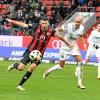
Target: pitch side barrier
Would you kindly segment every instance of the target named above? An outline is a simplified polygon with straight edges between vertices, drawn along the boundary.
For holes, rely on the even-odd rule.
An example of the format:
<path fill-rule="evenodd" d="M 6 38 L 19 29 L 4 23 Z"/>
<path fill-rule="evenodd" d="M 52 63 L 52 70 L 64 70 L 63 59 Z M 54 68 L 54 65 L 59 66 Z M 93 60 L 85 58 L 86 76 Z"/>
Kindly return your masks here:
<path fill-rule="evenodd" d="M 0 56 L 1 60 L 5 59 L 12 60 L 20 60 L 22 55 L 26 49 L 27 45 L 29 44 L 32 38 L 27 36 L 12 36 L 0 35 Z M 43 61 L 48 61 L 46 60 L 51 61 L 58 61 L 59 59 L 59 52 L 61 45 L 61 41 L 59 39 L 55 38 L 51 38 L 51 39 L 47 47 L 43 57 Z M 85 59 L 86 51 L 86 49 L 85 51 L 83 46 L 82 48 L 82 44 L 81 46 L 80 42 L 79 40 L 78 44 L 80 48 L 80 51 L 82 55 L 83 60 Z M 75 62 L 75 59 L 71 56 L 69 56 L 65 59 L 69 62 Z M 96 63 L 97 61 L 95 56 L 94 56 L 89 60 L 92 62 Z"/>

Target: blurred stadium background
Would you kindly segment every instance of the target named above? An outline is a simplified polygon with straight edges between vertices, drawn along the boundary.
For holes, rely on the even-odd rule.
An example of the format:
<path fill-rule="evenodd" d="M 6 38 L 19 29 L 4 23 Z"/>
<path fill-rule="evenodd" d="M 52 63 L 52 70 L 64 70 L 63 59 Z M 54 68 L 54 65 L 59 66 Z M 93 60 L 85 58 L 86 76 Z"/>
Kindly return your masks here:
<path fill-rule="evenodd" d="M 47 16 L 49 20 L 51 27 L 56 27 L 57 25 L 61 25 L 62 23 L 66 24 L 73 21 L 73 20 L 78 14 L 82 16 L 84 20 L 83 23 L 85 28 L 84 35 L 85 33 L 84 39 L 87 46 L 88 47 L 87 41 L 87 37 L 88 37 L 91 31 L 96 25 L 97 22 L 100 22 L 100 0 L 0 0 L 0 58 L 1 60 L 5 59 L 12 60 L 19 60 L 21 56 L 22 55 L 31 39 L 31 34 L 32 36 L 33 30 L 31 29 L 23 28 L 12 24 L 5 21 L 5 17 L 7 17 L 16 20 L 21 21 L 26 23 L 30 23 L 34 24 L 35 23 L 39 23 L 39 21 L 42 17 Z M 57 61 L 59 58 L 59 50 L 61 43 L 58 39 L 52 38 L 48 45 L 48 46 L 44 55 L 44 56 L 43 60 L 48 62 L 49 61 Z M 82 54 L 83 59 L 85 58 L 86 50 L 84 50 L 84 48 L 80 43 L 80 41 L 78 41 L 78 44 Z M 90 62 L 94 62 L 93 63 L 97 62 L 95 56 L 91 58 Z M 70 55 L 67 60 L 68 61 L 70 62 L 74 61 L 74 60 Z"/>
<path fill-rule="evenodd" d="M 87 39 L 91 31 L 95 28 L 97 23 L 100 22 L 100 0 L 0 0 L 0 100 L 32 100 L 68 100 L 99 100 L 100 98 L 100 81 L 96 80 L 97 71 L 96 67 L 91 67 L 91 68 L 86 66 L 84 69 L 86 69 L 84 77 L 85 77 L 84 83 L 86 84 L 86 90 L 82 90 L 78 89 L 77 88 L 75 83 L 76 79 L 74 76 L 75 65 L 71 65 L 75 63 L 74 59 L 70 56 L 67 58 L 67 62 L 69 65 L 65 65 L 65 70 L 56 72 L 48 77 L 48 80 L 44 80 L 42 79 L 42 75 L 46 68 L 51 66 L 58 62 L 59 56 L 59 49 L 61 45 L 61 41 L 55 38 L 52 38 L 49 43 L 44 55 L 43 62 L 46 62 L 45 63 L 41 64 L 40 67 L 34 74 L 26 86 L 27 91 L 23 92 L 16 92 L 15 89 L 17 83 L 24 72 L 20 73 L 16 72 L 17 71 L 12 71 L 12 73 L 7 73 L 6 70 L 7 66 L 16 60 L 20 60 L 21 57 L 31 39 L 31 36 L 34 31 L 33 30 L 29 30 L 26 28 L 19 27 L 10 23 L 6 22 L 5 19 L 7 17 L 9 18 L 27 23 L 38 23 L 41 18 L 41 17 L 46 16 L 48 17 L 51 27 L 56 27 L 57 25 L 61 25 L 62 23 L 66 24 L 73 21 L 74 18 L 79 14 L 83 17 L 84 21 L 83 22 L 85 28 L 84 35 L 85 33 L 84 38 L 86 45 L 87 48 L 88 46 Z M 83 49 L 85 48 L 80 44 L 80 40 L 78 40 L 78 44 L 82 55 L 83 60 L 84 60 L 86 52 L 87 51 Z M 97 63 L 95 56 L 93 56 L 90 61 L 90 64 L 94 64 Z M 47 62 L 52 62 L 54 63 L 44 64 L 47 63 L 49 63 Z"/>

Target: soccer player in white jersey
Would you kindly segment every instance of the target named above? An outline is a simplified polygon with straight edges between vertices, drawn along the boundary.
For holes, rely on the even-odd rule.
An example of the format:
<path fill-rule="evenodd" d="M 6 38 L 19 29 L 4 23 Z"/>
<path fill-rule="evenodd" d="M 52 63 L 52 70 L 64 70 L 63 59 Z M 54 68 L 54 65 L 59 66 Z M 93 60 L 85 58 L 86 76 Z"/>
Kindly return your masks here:
<path fill-rule="evenodd" d="M 86 56 L 86 58 L 83 63 L 84 65 L 88 63 L 90 59 L 90 58 L 94 53 L 98 61 L 98 74 L 97 78 L 100 79 L 100 23 L 98 24 L 97 25 L 96 29 L 93 30 L 90 35 L 88 39 L 88 42 L 89 44 Z"/>
<path fill-rule="evenodd" d="M 43 75 L 43 78 L 45 78 L 53 71 L 63 69 L 64 67 L 65 62 L 67 55 L 71 55 L 75 58 L 78 63 L 78 66 L 76 68 L 76 72 L 75 72 L 77 76 L 78 80 L 77 83 L 79 88 L 84 89 L 85 89 L 85 87 L 82 82 L 82 64 L 83 66 L 82 60 L 81 53 L 80 55 L 79 49 L 77 45 L 77 41 L 78 37 L 82 38 L 83 33 L 84 29 L 84 26 L 82 24 L 82 17 L 78 16 L 75 18 L 75 22 L 71 23 L 70 22 L 67 26 L 65 25 L 61 25 L 63 26 L 57 29 L 60 31 L 66 31 L 64 37 L 65 39 L 69 39 L 67 40 L 75 46 L 73 48 L 69 48 L 65 43 L 62 43 L 60 51 L 60 59 L 59 64 L 56 65 L 46 70 Z"/>

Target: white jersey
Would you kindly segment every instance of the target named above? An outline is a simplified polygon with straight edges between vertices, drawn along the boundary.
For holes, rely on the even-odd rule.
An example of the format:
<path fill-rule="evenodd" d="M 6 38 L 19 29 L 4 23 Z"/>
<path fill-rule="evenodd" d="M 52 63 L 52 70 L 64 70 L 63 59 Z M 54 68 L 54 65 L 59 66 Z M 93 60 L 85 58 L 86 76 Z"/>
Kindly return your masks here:
<path fill-rule="evenodd" d="M 79 25 L 81 26 L 77 29 L 75 29 L 75 23 L 69 23 L 66 28 L 66 26 L 64 27 L 63 25 L 62 27 L 65 32 L 64 37 L 66 39 L 71 43 L 74 45 L 76 44 L 77 40 L 77 38 L 81 35 L 83 35 L 84 27 L 83 25 Z M 69 48 L 63 41 L 61 47 L 63 49 L 68 49 Z"/>
<path fill-rule="evenodd" d="M 90 35 L 88 39 L 88 43 L 92 45 L 94 45 L 94 44 L 100 47 L 100 32 L 96 30 L 93 30 Z"/>
<path fill-rule="evenodd" d="M 88 42 L 89 44 L 86 56 L 86 59 L 90 59 L 90 57 L 94 54 L 97 56 L 95 57 L 100 57 L 100 36 L 100 32 L 95 29 L 95 30 L 92 31 L 88 39 Z M 96 49 L 95 47 L 96 46 L 98 46 L 99 48 Z M 95 45 L 95 46 L 94 46 L 94 45 Z"/>

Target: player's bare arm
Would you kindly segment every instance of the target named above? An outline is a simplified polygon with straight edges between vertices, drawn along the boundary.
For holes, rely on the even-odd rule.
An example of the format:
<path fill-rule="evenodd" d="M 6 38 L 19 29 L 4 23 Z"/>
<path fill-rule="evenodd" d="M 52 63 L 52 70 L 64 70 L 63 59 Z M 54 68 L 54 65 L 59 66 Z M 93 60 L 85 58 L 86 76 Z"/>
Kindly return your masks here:
<path fill-rule="evenodd" d="M 15 24 L 22 27 L 28 27 L 29 25 L 25 23 L 13 20 L 12 20 L 8 18 L 6 18 L 6 21 L 11 22 L 9 23 Z"/>
<path fill-rule="evenodd" d="M 83 36 L 81 34 L 80 38 L 81 42 L 83 45 L 85 50 L 86 50 L 86 46 Z"/>

